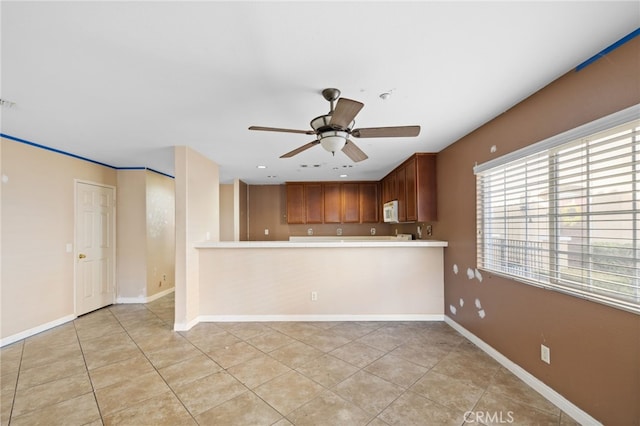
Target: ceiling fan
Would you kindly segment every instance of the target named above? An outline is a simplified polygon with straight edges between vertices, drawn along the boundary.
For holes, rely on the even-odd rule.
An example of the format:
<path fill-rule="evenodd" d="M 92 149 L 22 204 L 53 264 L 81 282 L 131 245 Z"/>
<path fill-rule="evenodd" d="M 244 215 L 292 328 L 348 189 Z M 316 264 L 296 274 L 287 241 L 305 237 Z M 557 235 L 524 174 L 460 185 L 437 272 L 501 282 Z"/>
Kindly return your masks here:
<path fill-rule="evenodd" d="M 361 138 L 396 137 L 417 137 L 420 132 L 420 126 L 407 126 L 364 128 L 352 129 L 355 123 L 354 118 L 365 105 L 360 102 L 345 98 L 339 98 L 341 91 L 332 87 L 322 90 L 323 97 L 330 102 L 330 110 L 328 114 L 314 118 L 310 123 L 313 130 L 301 130 L 256 126 L 249 127 L 250 130 L 296 133 L 311 135 L 316 135 L 317 139 L 299 147 L 281 156 L 280 158 L 290 158 L 318 144 L 334 155 L 336 151 L 342 150 L 352 161 L 357 162 L 367 159 L 367 155 L 349 139 L 350 136 Z M 337 102 L 334 109 L 334 103 L 337 99 Z"/>

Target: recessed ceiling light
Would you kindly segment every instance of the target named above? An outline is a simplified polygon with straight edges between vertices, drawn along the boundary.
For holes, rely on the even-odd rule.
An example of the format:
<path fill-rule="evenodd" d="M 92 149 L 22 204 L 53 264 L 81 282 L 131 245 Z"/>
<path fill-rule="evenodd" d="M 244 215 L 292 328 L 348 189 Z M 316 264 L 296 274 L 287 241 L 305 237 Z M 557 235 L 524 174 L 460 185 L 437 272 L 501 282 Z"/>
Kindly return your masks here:
<path fill-rule="evenodd" d="M 265 169 L 268 167 L 264 165 L 258 165 L 257 168 L 260 169 Z"/>
<path fill-rule="evenodd" d="M 340 176 L 341 178 L 345 178 L 349 176 L 346 174 L 341 174 Z"/>

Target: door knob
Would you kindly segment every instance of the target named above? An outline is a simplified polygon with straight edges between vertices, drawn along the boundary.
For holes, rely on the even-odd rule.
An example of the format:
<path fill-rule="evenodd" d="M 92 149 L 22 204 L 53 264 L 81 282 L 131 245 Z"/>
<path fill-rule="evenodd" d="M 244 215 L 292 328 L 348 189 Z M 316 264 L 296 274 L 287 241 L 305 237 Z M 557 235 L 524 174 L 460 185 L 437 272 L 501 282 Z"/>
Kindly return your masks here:
<path fill-rule="evenodd" d="M 80 253 L 78 257 L 81 259 L 86 258 L 86 255 L 81 253 Z"/>

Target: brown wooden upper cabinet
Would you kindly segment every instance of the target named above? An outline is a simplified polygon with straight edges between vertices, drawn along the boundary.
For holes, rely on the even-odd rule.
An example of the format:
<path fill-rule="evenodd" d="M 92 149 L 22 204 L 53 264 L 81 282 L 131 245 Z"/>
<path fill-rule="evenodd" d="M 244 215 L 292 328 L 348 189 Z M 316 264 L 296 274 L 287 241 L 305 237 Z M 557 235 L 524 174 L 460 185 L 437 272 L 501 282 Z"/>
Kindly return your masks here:
<path fill-rule="evenodd" d="M 305 185 L 301 183 L 288 183 L 286 186 L 287 204 L 286 202 L 287 210 L 287 223 L 292 224 L 302 224 L 306 223 L 305 202 L 304 191 Z"/>
<path fill-rule="evenodd" d="M 382 203 L 398 199 L 398 214 L 400 222 L 425 222 L 437 220 L 436 168 L 436 154 L 426 153 L 417 153 L 411 157 L 387 175 L 382 181 Z"/>
<path fill-rule="evenodd" d="M 345 223 L 378 223 L 381 219 L 381 208 L 383 203 L 398 199 L 399 222 L 428 222 L 437 220 L 436 168 L 436 154 L 428 153 L 416 153 L 391 172 L 380 182 L 297 182 L 287 183 L 287 220 L 288 224 Z"/>
<path fill-rule="evenodd" d="M 380 182 L 297 182 L 286 184 L 287 190 L 287 220 L 288 224 L 335 223 L 377 223 L 380 219 L 381 204 L 379 194 Z"/>
<path fill-rule="evenodd" d="M 380 221 L 381 204 L 379 195 L 380 189 L 380 184 L 377 182 L 359 183 L 360 213 L 360 223 L 376 223 Z"/>
<path fill-rule="evenodd" d="M 324 193 L 324 223 L 342 223 L 342 198 L 341 183 L 323 183 Z"/>
<path fill-rule="evenodd" d="M 310 183 L 304 185 L 305 205 L 305 216 L 307 224 L 319 224 L 324 223 L 324 206 L 323 185 L 320 183 Z"/>
<path fill-rule="evenodd" d="M 319 224 L 324 223 L 324 200 L 323 185 L 320 183 L 289 183 L 286 185 L 287 203 L 287 223 L 292 224 Z"/>

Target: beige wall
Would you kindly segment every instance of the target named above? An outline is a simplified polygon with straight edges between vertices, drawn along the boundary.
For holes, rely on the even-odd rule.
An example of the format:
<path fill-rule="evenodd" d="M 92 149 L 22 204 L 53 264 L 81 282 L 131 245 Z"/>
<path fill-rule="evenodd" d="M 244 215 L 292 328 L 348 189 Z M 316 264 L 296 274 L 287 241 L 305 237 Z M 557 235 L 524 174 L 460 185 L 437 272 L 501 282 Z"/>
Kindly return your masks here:
<path fill-rule="evenodd" d="M 147 170 L 117 170 L 118 189 L 117 212 L 117 289 L 118 303 L 142 303 L 154 295 L 174 288 L 175 264 L 175 250 L 174 183 L 172 178 Z"/>
<path fill-rule="evenodd" d="M 466 275 L 467 268 L 476 268 L 476 254 L 475 177 L 472 170 L 474 163 L 478 164 L 623 109 L 640 102 L 640 36 L 578 72 L 572 71 L 438 154 L 438 221 L 434 227 L 434 237 L 450 242 L 445 252 L 445 306 L 458 306 L 456 315 L 447 308 L 447 314 L 455 321 L 601 422 L 613 425 L 637 425 L 640 417 L 640 316 L 574 297 L 520 283 L 485 273 L 483 281 L 469 280 Z M 543 342 L 551 348 L 551 364 L 547 365 L 540 360 L 540 346 Z M 478 298 L 485 313 L 485 318 L 480 317 L 474 303 Z M 497 145 L 497 154 L 490 154 L 491 145 Z M 453 272 L 453 265 L 458 265 L 459 274 Z M 460 308 L 459 299 L 466 301 Z"/>
<path fill-rule="evenodd" d="M 146 297 L 147 263 L 146 236 L 146 182 L 144 170 L 117 170 L 117 182 L 118 186 L 116 208 L 116 255 L 117 259 L 116 266 L 117 298 L 119 302 L 128 301 L 142 301 Z"/>
<path fill-rule="evenodd" d="M 175 148 L 175 191 L 176 209 L 175 213 L 176 229 L 176 256 L 175 269 L 176 273 L 175 290 L 175 328 L 179 330 L 188 329 L 197 319 L 199 312 L 199 286 L 198 253 L 192 243 L 208 240 L 218 242 L 220 237 L 219 172 L 217 164 L 208 159 L 189 147 L 179 146 Z"/>
<path fill-rule="evenodd" d="M 245 241 L 249 239 L 249 225 L 248 220 L 249 216 L 248 207 L 248 186 L 244 181 L 236 180 L 238 199 L 238 216 L 239 218 L 238 235 L 240 241 Z"/>
<path fill-rule="evenodd" d="M 114 169 L 3 138 L 2 143 L 1 175 L 6 176 L 6 182 L 2 182 L 2 232 L 1 239 L 2 249 L 0 335 L 3 339 L 31 329 L 73 317 L 75 312 L 74 299 L 74 253 L 66 251 L 66 244 L 74 244 L 74 221 L 75 203 L 74 194 L 75 178 L 116 187 L 116 173 Z"/>
<path fill-rule="evenodd" d="M 401 317 L 406 316 L 441 316 L 443 312 L 443 248 L 405 248 L 401 247 L 349 248 L 310 248 L 289 247 L 285 248 L 200 248 L 200 315 L 237 317 L 257 315 L 267 316 L 271 315 L 354 316 L 361 315 Z M 317 292 L 318 300 L 311 302 L 311 291 Z"/>
<path fill-rule="evenodd" d="M 220 184 L 220 241 L 246 241 L 248 236 L 247 234 L 248 224 L 248 199 L 248 185 L 240 180 L 236 178 L 232 184 Z"/>
<path fill-rule="evenodd" d="M 174 288 L 175 280 L 175 186 L 172 178 L 148 170 L 145 171 L 146 185 L 146 241 L 146 294 L 147 298 Z"/>
<path fill-rule="evenodd" d="M 234 215 L 235 197 L 235 188 L 234 184 L 220 184 L 220 241 L 234 241 L 235 213 Z"/>

